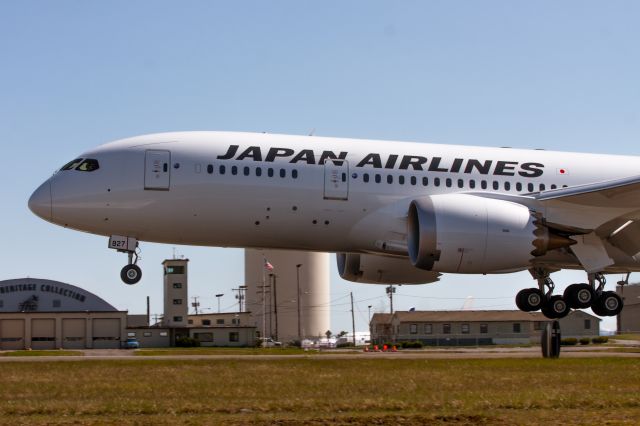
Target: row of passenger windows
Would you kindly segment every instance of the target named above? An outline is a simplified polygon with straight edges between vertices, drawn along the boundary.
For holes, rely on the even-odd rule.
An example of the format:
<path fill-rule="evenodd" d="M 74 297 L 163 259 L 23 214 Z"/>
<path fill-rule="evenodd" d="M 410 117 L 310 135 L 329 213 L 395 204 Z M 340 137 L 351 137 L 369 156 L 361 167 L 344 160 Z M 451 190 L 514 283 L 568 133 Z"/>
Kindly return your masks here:
<path fill-rule="evenodd" d="M 484 190 L 489 189 L 489 185 L 494 190 L 501 190 L 510 191 L 513 189 L 518 192 L 525 190 L 529 192 L 540 191 L 545 191 L 548 187 L 543 183 L 536 185 L 533 183 L 524 184 L 520 182 L 513 183 L 508 181 L 503 182 L 482 180 L 478 181 L 472 179 L 468 180 L 436 177 L 432 179 L 432 185 L 436 187 L 443 186 L 449 188 L 456 187 L 461 189 L 465 188 L 474 189 L 479 188 Z M 403 174 L 397 177 L 397 183 L 401 185 L 409 184 L 415 186 L 420 182 L 422 186 L 429 186 L 430 182 L 429 178 L 425 176 L 419 178 L 416 176 L 405 177 Z M 370 182 L 381 183 L 383 182 L 383 175 L 378 173 L 370 175 L 369 173 L 362 173 L 362 181 L 366 183 Z M 231 176 L 240 174 L 240 167 L 234 165 L 229 167 Z M 384 175 L 384 179 L 387 184 L 393 184 L 395 179 L 393 174 Z M 274 168 L 268 167 L 265 172 L 268 177 L 275 177 L 276 171 Z M 242 169 L 243 176 L 251 176 L 251 167 L 245 165 Z M 224 176 L 227 172 L 227 166 L 223 165 L 218 165 L 218 173 Z M 255 175 L 260 178 L 263 174 L 263 167 L 255 167 Z M 287 177 L 287 169 L 281 168 L 277 171 L 281 178 Z M 214 166 L 210 163 L 207 167 L 207 173 L 214 174 Z M 298 179 L 298 170 L 294 169 L 290 172 L 292 178 Z M 346 182 L 346 173 L 341 173 L 341 181 Z M 559 185 L 551 184 L 548 189 L 557 189 Z M 358 178 L 358 174 L 353 172 L 352 177 L 354 180 Z M 567 187 L 567 185 L 562 185 L 562 187 Z"/>
<path fill-rule="evenodd" d="M 454 183 L 458 188 L 465 188 L 476 189 L 477 186 L 482 189 L 488 189 L 490 183 L 493 190 L 500 190 L 501 186 L 500 182 L 496 181 L 489 182 L 485 180 L 481 180 L 477 182 L 473 179 L 468 180 L 460 179 L 434 177 L 431 184 L 436 187 L 444 186 L 448 188 L 454 187 Z M 533 183 L 524 184 L 520 182 L 513 183 L 508 181 L 504 181 L 501 188 L 508 192 L 514 189 L 519 192 L 525 189 L 531 192 L 538 190 L 543 191 L 547 189 L 545 183 L 540 183 L 537 188 Z M 418 184 L 418 178 L 415 176 L 409 176 L 408 183 L 405 176 L 401 175 L 396 178 L 399 185 L 409 184 L 414 186 Z M 383 179 L 382 174 L 376 174 L 372 176 L 375 183 L 381 183 Z M 423 176 L 420 181 L 423 186 L 429 186 L 429 177 Z M 394 183 L 394 175 L 386 175 L 386 181 L 389 185 Z M 363 173 L 362 178 L 363 182 L 370 182 L 371 178 L 368 173 Z M 548 189 L 557 189 L 558 185 L 552 183 Z M 355 172 L 351 177 L 358 178 Z M 561 187 L 567 187 L 566 184 Z"/>
<path fill-rule="evenodd" d="M 221 175 L 225 175 L 227 172 L 227 166 L 221 164 L 218 168 L 218 173 Z M 276 172 L 274 168 L 268 167 L 270 168 L 266 168 L 266 175 L 269 177 L 274 177 Z M 242 174 L 245 176 L 250 176 L 251 172 L 251 168 L 248 166 L 244 166 L 242 169 Z M 229 168 L 231 175 L 238 175 L 239 171 L 239 167 L 234 165 Z M 263 175 L 263 171 L 262 167 L 255 167 L 255 175 L 259 177 Z M 287 169 L 280 168 L 278 172 L 281 178 L 285 178 L 287 174 Z M 291 177 L 297 180 L 298 176 L 298 170 L 294 169 L 291 172 Z M 212 174 L 214 171 L 214 167 L 211 163 L 207 167 L 207 173 Z"/>

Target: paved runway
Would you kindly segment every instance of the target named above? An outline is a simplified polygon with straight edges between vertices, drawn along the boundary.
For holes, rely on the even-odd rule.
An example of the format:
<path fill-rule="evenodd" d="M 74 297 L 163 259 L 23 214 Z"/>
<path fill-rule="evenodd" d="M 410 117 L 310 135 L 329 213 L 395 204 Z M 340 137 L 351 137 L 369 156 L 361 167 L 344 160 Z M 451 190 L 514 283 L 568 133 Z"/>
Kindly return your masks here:
<path fill-rule="evenodd" d="M 0 362 L 58 362 L 69 361 L 76 362 L 102 360 L 118 360 L 135 361 L 158 360 L 263 360 L 308 359 L 322 360 L 379 359 L 397 360 L 404 359 L 508 359 L 542 358 L 540 347 L 522 348 L 502 348 L 488 347 L 486 348 L 460 348 L 417 350 L 404 350 L 396 352 L 368 352 L 342 351 L 312 352 L 304 354 L 284 355 L 226 355 L 222 354 L 208 355 L 197 354 L 191 355 L 172 355 L 140 356 L 129 350 L 84 350 L 84 356 L 0 356 Z M 561 358 L 588 358 L 611 357 L 640 358 L 640 349 L 636 352 L 630 352 L 625 348 L 617 348 L 609 346 L 591 347 L 562 347 Z"/>

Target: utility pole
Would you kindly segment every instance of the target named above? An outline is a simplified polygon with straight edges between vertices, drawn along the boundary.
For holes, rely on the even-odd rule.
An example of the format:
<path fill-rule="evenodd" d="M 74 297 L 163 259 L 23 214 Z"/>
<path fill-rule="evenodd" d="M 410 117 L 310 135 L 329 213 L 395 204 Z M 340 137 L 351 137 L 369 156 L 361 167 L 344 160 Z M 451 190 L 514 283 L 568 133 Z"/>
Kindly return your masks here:
<path fill-rule="evenodd" d="M 354 309 L 353 294 L 354 293 L 350 292 L 351 306 L 352 326 L 353 345 L 356 346 L 355 324 Z"/>
<path fill-rule="evenodd" d="M 297 264 L 296 267 L 297 289 L 297 295 L 296 299 L 297 303 L 297 323 L 298 339 L 300 343 L 302 343 L 301 324 L 301 305 L 300 300 L 301 296 L 300 291 L 300 268 L 303 264 Z"/>
<path fill-rule="evenodd" d="M 191 298 L 195 301 L 192 303 L 192 307 L 196 308 L 195 309 L 195 313 L 197 316 L 199 312 L 198 309 L 200 305 L 199 300 L 198 302 L 199 296 L 195 296 Z"/>
<path fill-rule="evenodd" d="M 278 313 L 277 306 L 278 308 L 277 297 L 277 276 L 274 274 L 272 274 L 273 278 L 273 294 L 274 304 L 273 304 L 275 320 L 275 337 L 274 335 L 276 342 L 278 339 Z"/>
<path fill-rule="evenodd" d="M 232 291 L 237 292 L 236 296 L 234 297 L 238 300 L 239 308 L 239 312 L 244 312 L 244 303 L 247 286 L 245 285 L 241 285 L 237 288 L 232 289 Z"/>
<path fill-rule="evenodd" d="M 388 285 L 390 286 L 386 287 L 386 293 L 387 293 L 390 300 L 390 312 L 392 316 L 393 314 L 393 294 L 394 294 L 396 290 L 393 285 Z"/>

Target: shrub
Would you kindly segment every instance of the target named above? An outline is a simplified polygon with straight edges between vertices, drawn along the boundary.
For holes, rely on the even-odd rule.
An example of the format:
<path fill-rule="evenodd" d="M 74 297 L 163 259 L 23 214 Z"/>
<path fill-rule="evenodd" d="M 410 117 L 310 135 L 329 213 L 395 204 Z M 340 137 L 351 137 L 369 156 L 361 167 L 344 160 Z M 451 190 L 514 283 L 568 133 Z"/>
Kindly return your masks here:
<path fill-rule="evenodd" d="M 398 344 L 397 346 L 402 348 L 405 349 L 418 349 L 423 347 L 423 343 L 420 341 L 415 340 L 417 341 L 404 341 Z"/>
<path fill-rule="evenodd" d="M 190 337 L 184 336 L 185 337 L 181 337 L 177 338 L 175 343 L 176 347 L 199 347 L 200 345 L 200 341 L 196 339 Z"/>
<path fill-rule="evenodd" d="M 564 346 L 570 346 L 577 345 L 578 341 L 578 339 L 574 338 L 564 338 L 562 339 L 561 340 L 561 345 Z"/>
<path fill-rule="evenodd" d="M 590 339 L 588 337 L 584 337 L 579 340 L 579 341 L 581 345 L 588 345 L 590 343 Z"/>
<path fill-rule="evenodd" d="M 600 344 L 607 343 L 608 341 L 608 337 L 604 336 L 599 336 L 591 339 L 591 342 L 595 344 Z"/>
<path fill-rule="evenodd" d="M 351 347 L 355 347 L 354 343 L 350 341 L 351 342 L 346 342 L 337 344 L 337 348 L 344 348 Z"/>

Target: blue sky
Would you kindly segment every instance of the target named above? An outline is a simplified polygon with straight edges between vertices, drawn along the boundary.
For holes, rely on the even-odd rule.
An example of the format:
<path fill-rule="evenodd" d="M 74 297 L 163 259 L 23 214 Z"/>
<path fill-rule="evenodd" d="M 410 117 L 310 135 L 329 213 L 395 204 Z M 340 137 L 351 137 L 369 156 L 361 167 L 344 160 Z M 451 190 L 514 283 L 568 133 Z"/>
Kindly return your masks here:
<path fill-rule="evenodd" d="M 0 220 L 3 264 L 0 280 L 28 276 L 61 280 L 87 288 L 122 309 L 143 313 L 146 295 L 151 296 L 153 313 L 162 312 L 161 261 L 174 253 L 171 245 L 143 244 L 143 282 L 130 288 L 119 282 L 119 271 L 126 258 L 107 249 L 105 238 L 66 230 L 37 219 L 25 206 L 30 193 L 57 168 L 88 148 L 117 138 L 160 131 L 185 130 L 267 131 L 273 133 L 307 134 L 314 129 L 316 135 L 563 150 L 637 155 L 640 132 L 640 55 L 637 44 L 640 39 L 640 3 L 633 1 L 453 1 L 351 2 L 249 1 L 222 2 L 104 1 L 4 1 L 0 3 L 0 116 L 2 205 Z M 498 276 L 446 276 L 436 285 L 399 288 L 394 304 L 397 309 L 459 309 L 467 296 L 474 296 L 476 308 L 513 308 L 516 290 L 534 284 L 527 273 Z M 242 250 L 177 247 L 177 252 L 191 259 L 191 296 L 201 296 L 202 307 L 217 307 L 214 295 L 243 283 Z M 378 311 L 388 308 L 383 286 L 352 285 L 340 280 L 332 268 L 333 331 L 351 328 L 346 295 L 355 292 L 357 329 L 365 330 L 369 303 Z M 584 273 L 563 272 L 553 275 L 561 291 L 570 282 L 584 281 Z M 234 309 L 231 296 L 222 298 L 223 308 Z M 609 319 L 604 327 L 615 327 Z"/>

